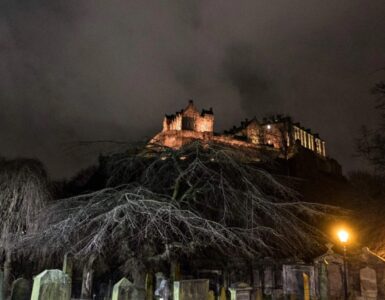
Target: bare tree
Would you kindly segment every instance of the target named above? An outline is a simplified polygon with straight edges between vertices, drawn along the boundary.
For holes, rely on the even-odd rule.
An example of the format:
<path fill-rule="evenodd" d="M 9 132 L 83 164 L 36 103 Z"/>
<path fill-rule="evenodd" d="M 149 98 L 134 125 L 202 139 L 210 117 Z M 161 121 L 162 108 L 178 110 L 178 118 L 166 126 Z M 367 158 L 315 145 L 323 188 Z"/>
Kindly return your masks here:
<path fill-rule="evenodd" d="M 385 258 L 385 224 L 383 218 L 385 211 L 384 207 L 385 195 L 385 178 L 383 174 L 374 174 L 367 172 L 355 172 L 349 175 L 349 181 L 352 192 L 350 199 L 349 208 L 355 212 L 354 219 L 352 223 L 356 225 L 356 229 L 359 233 L 360 241 L 363 245 L 367 246 L 377 254 Z"/>
<path fill-rule="evenodd" d="M 368 161 L 374 167 L 376 171 L 383 173 L 385 172 L 385 105 L 385 82 L 378 82 L 372 90 L 372 93 L 377 96 L 377 103 L 376 107 L 380 113 L 380 123 L 377 128 L 373 129 L 368 129 L 367 127 L 363 126 L 360 139 L 358 139 L 357 144 L 358 153 Z"/>
<path fill-rule="evenodd" d="M 39 250 L 38 256 L 46 256 L 71 250 L 73 254 L 85 259 L 95 254 L 107 257 L 119 257 L 125 262 L 137 288 L 137 299 L 143 299 L 144 271 L 150 265 L 184 256 L 192 258 L 204 250 L 215 249 L 219 255 L 229 255 L 242 257 L 277 256 L 293 256 L 302 257 L 316 250 L 323 235 L 308 221 L 326 217 L 337 210 L 333 207 L 297 201 L 293 192 L 255 164 L 255 152 L 249 152 L 213 144 L 202 144 L 195 142 L 176 150 L 150 146 L 136 154 L 119 154 L 111 156 L 108 166 L 109 173 L 107 186 L 99 191 L 58 201 L 44 210 L 41 219 L 41 230 L 27 237 L 24 242 L 35 250 Z"/>
<path fill-rule="evenodd" d="M 27 233 L 32 233 L 36 228 L 36 217 L 47 201 L 49 196 L 46 173 L 42 165 L 39 161 L 28 159 L 24 159 L 6 160 L 0 160 L 0 201 L 1 205 L 0 214 L 0 246 L 3 252 L 2 259 L 4 266 L 4 290 L 7 295 L 10 290 L 10 286 L 12 266 L 12 260 L 13 248 L 20 238 Z"/>

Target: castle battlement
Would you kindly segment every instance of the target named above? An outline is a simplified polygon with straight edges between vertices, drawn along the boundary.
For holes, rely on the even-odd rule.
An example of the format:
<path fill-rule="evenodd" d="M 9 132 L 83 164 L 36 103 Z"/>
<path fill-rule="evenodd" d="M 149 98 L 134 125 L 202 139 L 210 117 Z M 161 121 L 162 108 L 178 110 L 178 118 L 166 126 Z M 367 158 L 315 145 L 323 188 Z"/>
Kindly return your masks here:
<path fill-rule="evenodd" d="M 313 152 L 322 157 L 326 157 L 325 141 L 320 138 L 318 134 L 313 134 L 310 129 L 306 129 L 298 123 L 294 123 L 291 118 L 280 115 L 264 118 L 261 123 L 257 118 L 243 121 L 239 127 L 235 126 L 221 134 L 214 134 L 214 114 L 212 108 L 199 112 L 196 108 L 192 100 L 190 100 L 186 108 L 172 115 L 165 115 L 163 122 L 163 130 L 153 138 L 151 142 L 173 148 L 178 148 L 185 144 L 194 140 L 211 141 L 238 146 L 252 148 L 259 148 L 263 147 L 280 152 L 286 158 L 288 158 L 293 149 L 298 146 L 305 148 Z"/>
<path fill-rule="evenodd" d="M 182 130 L 186 130 L 198 132 L 208 132 L 213 133 L 214 125 L 214 116 L 212 108 L 208 110 L 204 110 L 200 113 L 196 108 L 192 100 L 190 100 L 187 107 L 179 112 L 175 114 L 171 115 L 166 115 L 163 121 L 163 131 L 177 130 L 178 131 Z"/>

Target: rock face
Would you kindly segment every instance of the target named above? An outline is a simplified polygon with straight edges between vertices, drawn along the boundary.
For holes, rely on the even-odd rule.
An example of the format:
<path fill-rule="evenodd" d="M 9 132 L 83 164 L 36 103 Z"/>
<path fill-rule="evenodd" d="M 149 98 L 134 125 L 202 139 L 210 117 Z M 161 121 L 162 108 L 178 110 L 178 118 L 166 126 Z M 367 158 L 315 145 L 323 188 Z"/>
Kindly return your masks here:
<path fill-rule="evenodd" d="M 20 279 L 17 279 L 12 283 L 11 300 L 30 300 L 32 288 L 31 283 L 29 280 L 22 278 L 18 278 Z"/>
<path fill-rule="evenodd" d="M 45 270 L 34 278 L 33 288 L 32 293 L 31 300 L 70 300 L 71 294 L 71 282 L 69 276 L 63 272 L 59 270 Z"/>
<path fill-rule="evenodd" d="M 303 127 L 298 123 L 293 121 L 290 117 L 279 115 L 264 119 L 260 121 L 255 118 L 241 122 L 240 126 L 235 126 L 229 130 L 223 132 L 222 134 L 214 132 L 214 114 L 212 109 L 199 111 L 197 110 L 192 101 L 190 101 L 187 107 L 174 114 L 164 116 L 162 131 L 155 135 L 149 142 L 149 146 L 159 148 L 167 147 L 165 148 L 179 149 L 185 145 L 197 141 L 204 144 L 214 143 L 243 149 L 254 152 L 258 157 L 258 152 L 261 151 L 268 153 L 274 157 L 278 157 L 285 160 L 290 160 L 290 174 L 299 177 L 305 177 L 318 175 L 318 172 L 342 176 L 342 169 L 339 163 L 335 160 L 327 157 L 325 141 L 318 135 Z M 264 156 L 259 155 L 259 160 Z M 312 172 L 308 172 L 309 168 Z"/>
<path fill-rule="evenodd" d="M 190 100 L 188 106 L 175 114 L 170 115 L 166 115 L 163 121 L 163 127 L 162 132 L 155 136 L 152 142 L 173 148 L 178 148 L 192 140 L 214 141 L 229 144 L 248 146 L 248 147 L 266 145 L 277 149 L 295 146 L 297 141 L 305 148 L 310 150 L 323 157 L 326 157 L 325 142 L 320 138 L 318 134 L 313 134 L 310 130 L 303 127 L 298 123 L 294 123 L 291 118 L 280 115 L 266 119 L 260 122 L 255 118 L 241 122 L 240 128 L 235 126 L 221 135 L 214 134 L 214 114 L 212 108 L 199 112 L 194 105 L 193 101 Z"/>

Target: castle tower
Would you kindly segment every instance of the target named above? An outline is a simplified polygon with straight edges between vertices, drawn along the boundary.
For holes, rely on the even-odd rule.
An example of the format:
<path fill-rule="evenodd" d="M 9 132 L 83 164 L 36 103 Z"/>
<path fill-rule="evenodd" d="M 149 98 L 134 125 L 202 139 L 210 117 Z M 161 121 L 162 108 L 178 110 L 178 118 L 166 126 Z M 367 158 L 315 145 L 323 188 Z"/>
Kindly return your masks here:
<path fill-rule="evenodd" d="M 213 112 L 211 107 L 209 110 L 204 110 L 200 113 L 196 108 L 192 100 L 190 100 L 186 108 L 179 112 L 173 115 L 166 115 L 163 121 L 163 131 L 178 130 L 176 131 L 185 130 L 200 132 L 213 132 L 214 126 L 214 117 Z"/>
<path fill-rule="evenodd" d="M 208 141 L 213 137 L 214 123 L 214 116 L 212 108 L 199 112 L 195 106 L 193 101 L 191 99 L 186 107 L 186 108 L 172 115 L 166 115 L 163 120 L 163 130 L 153 138 L 150 143 L 173 148 L 178 148 L 185 144 L 189 143 L 194 140 Z"/>

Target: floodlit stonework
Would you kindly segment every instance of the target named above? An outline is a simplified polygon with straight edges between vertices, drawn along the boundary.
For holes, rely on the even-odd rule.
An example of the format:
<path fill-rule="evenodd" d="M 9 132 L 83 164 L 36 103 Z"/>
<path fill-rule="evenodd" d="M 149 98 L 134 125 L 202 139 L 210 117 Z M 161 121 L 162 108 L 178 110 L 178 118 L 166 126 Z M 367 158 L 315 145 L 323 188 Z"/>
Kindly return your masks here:
<path fill-rule="evenodd" d="M 272 149 L 281 152 L 287 159 L 295 146 L 301 146 L 312 151 L 322 157 L 326 157 L 325 141 L 320 138 L 318 134 L 313 134 L 310 130 L 303 127 L 298 123 L 294 123 L 291 118 L 278 115 L 265 119 L 261 122 L 255 118 L 241 122 L 241 126 L 235 126 L 221 134 L 214 133 L 214 114 L 212 108 L 199 112 L 196 108 L 192 100 L 190 100 L 186 108 L 172 115 L 166 115 L 163 121 L 163 129 L 151 141 L 151 143 L 173 148 L 178 148 L 187 143 L 197 140 L 207 142 L 211 141 L 235 146 L 251 148 L 259 148 Z"/>

